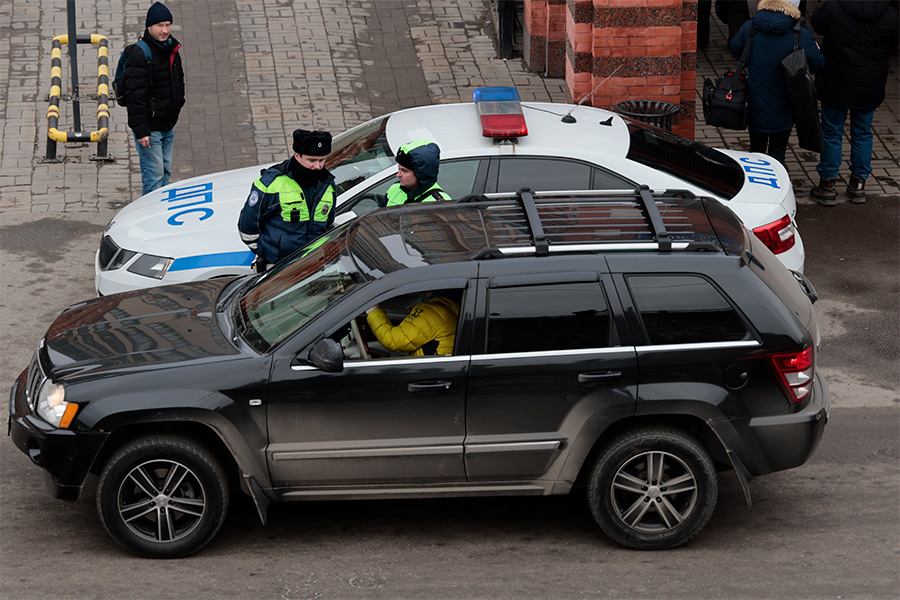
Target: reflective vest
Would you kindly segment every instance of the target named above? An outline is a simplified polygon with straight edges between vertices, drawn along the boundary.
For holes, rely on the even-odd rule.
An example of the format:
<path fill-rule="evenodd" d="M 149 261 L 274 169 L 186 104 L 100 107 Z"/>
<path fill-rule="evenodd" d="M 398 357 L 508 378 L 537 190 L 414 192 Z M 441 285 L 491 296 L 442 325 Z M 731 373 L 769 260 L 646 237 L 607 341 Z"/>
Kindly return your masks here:
<path fill-rule="evenodd" d="M 450 196 L 440 188 L 440 186 L 436 183 L 414 199 L 409 199 L 406 191 L 402 189 L 399 183 L 395 183 L 388 190 L 386 194 L 386 207 L 402 205 L 406 203 L 421 202 L 447 201 L 452 200 Z"/>

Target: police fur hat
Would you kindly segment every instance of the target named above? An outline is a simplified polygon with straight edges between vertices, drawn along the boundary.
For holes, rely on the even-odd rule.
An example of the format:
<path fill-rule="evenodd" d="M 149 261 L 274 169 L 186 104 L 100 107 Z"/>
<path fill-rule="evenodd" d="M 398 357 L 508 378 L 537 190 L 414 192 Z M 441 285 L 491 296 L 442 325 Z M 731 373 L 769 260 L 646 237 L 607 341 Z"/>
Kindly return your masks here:
<path fill-rule="evenodd" d="M 148 9 L 145 26 L 149 28 L 151 26 L 163 22 L 173 22 L 173 16 L 170 10 L 160 2 L 156 2 Z"/>
<path fill-rule="evenodd" d="M 293 132 L 293 147 L 294 152 L 304 155 L 317 156 L 327 156 L 331 151 L 331 145 L 332 137 L 329 132 L 319 131 L 311 131 L 298 129 Z"/>

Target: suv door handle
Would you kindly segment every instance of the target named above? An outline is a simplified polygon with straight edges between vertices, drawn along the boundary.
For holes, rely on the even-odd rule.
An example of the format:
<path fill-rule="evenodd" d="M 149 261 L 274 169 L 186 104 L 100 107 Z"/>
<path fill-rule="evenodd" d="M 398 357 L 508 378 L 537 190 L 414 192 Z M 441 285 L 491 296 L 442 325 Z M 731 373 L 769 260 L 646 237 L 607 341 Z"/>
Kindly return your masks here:
<path fill-rule="evenodd" d="M 591 383 L 599 381 L 618 379 L 622 377 L 622 371 L 604 371 L 606 372 L 584 373 L 580 373 L 577 378 L 579 383 Z"/>
<path fill-rule="evenodd" d="M 448 381 L 434 381 L 432 382 L 425 382 L 409 383 L 407 387 L 408 392 L 435 391 L 438 390 L 450 390 L 451 388 L 452 382 Z"/>

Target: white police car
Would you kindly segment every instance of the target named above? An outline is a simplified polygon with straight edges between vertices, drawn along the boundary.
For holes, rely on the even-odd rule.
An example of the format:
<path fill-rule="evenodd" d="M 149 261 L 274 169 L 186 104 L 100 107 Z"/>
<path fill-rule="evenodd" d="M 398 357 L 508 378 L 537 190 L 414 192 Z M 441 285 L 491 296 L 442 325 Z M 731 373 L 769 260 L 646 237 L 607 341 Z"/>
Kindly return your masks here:
<path fill-rule="evenodd" d="M 712 148 L 601 109 L 553 103 L 520 103 L 515 88 L 481 88 L 474 93 L 475 103 L 437 105 L 401 110 L 367 122 L 336 136 L 326 165 L 335 176 L 338 200 L 337 223 L 377 208 L 377 201 L 396 180 L 395 149 L 410 140 L 433 139 L 441 148 L 440 186 L 455 199 L 474 193 L 511 192 L 524 187 L 546 191 L 633 189 L 643 184 L 653 189 L 682 189 L 723 201 L 791 270 L 803 271 L 804 249 L 795 224 L 796 202 L 788 174 L 778 162 L 766 155 Z M 263 165 L 202 176 L 174 183 L 141 197 L 122 209 L 107 226 L 95 262 L 95 286 L 101 295 L 164 284 L 251 273 L 252 254 L 242 242 L 237 231 L 238 215 Z"/>

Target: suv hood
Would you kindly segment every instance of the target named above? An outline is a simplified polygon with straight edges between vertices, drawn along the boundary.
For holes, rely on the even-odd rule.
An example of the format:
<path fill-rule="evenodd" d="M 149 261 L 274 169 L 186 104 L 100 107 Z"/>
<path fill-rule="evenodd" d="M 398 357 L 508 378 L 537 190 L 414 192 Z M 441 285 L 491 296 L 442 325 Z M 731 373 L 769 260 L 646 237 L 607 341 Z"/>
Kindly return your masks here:
<path fill-rule="evenodd" d="M 58 316 L 48 330 L 43 345 L 51 372 L 58 377 L 101 372 L 129 367 L 133 368 L 154 367 L 165 364 L 238 354 L 238 350 L 228 341 L 216 320 L 216 298 L 232 279 L 217 279 L 189 284 L 168 286 L 112 295 L 87 301 L 69 307 Z"/>

